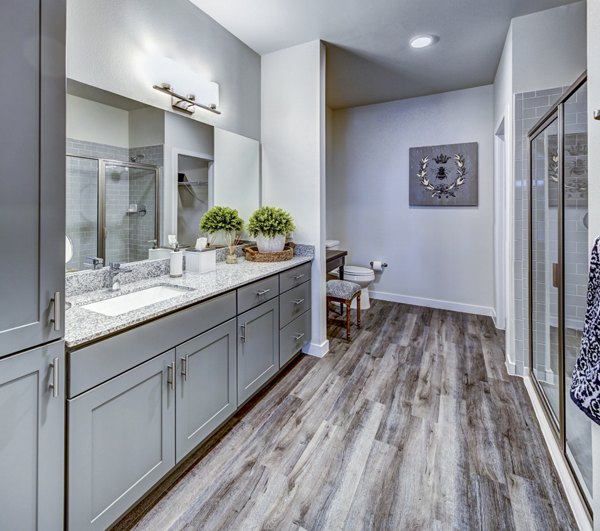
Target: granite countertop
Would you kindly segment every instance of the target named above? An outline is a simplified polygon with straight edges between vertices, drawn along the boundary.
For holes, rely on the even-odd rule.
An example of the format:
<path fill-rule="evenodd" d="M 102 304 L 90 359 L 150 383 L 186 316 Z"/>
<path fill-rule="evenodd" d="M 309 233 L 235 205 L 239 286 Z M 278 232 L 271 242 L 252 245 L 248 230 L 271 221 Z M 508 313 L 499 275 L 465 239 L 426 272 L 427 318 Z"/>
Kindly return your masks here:
<path fill-rule="evenodd" d="M 283 262 L 263 263 L 249 262 L 241 258 L 235 266 L 218 261 L 215 272 L 201 274 L 186 272 L 179 278 L 171 278 L 167 275 L 149 278 L 121 286 L 121 290 L 116 292 L 104 289 L 67 297 L 66 301 L 72 305 L 65 313 L 65 341 L 67 349 L 78 348 L 91 341 L 96 340 L 196 303 L 212 297 L 232 290 L 241 286 L 286 270 L 304 263 L 310 262 L 313 258 L 306 256 L 295 256 L 292 260 Z M 188 288 L 182 295 L 113 317 L 82 308 L 85 305 L 159 285 L 167 285 Z"/>

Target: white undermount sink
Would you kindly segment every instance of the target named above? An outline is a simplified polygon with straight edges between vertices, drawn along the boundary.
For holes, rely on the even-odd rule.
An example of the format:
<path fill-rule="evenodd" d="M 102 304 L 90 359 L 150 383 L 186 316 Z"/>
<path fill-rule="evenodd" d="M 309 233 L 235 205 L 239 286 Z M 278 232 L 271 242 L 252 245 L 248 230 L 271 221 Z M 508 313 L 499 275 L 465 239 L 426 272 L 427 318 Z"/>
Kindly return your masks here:
<path fill-rule="evenodd" d="M 160 285 L 123 295 L 82 306 L 82 308 L 99 313 L 103 315 L 113 317 L 179 296 L 192 290 L 184 287 Z"/>

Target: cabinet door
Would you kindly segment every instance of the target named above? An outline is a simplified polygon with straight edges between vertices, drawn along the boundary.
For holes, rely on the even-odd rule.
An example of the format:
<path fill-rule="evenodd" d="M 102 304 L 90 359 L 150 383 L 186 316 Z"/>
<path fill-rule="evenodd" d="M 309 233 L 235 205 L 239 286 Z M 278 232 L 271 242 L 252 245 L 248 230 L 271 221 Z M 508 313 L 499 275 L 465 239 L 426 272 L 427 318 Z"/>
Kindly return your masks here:
<path fill-rule="evenodd" d="M 64 346 L 61 341 L 30 351 L 0 360 L 0 528 L 10 530 L 59 530 L 63 528 L 64 454 Z"/>
<path fill-rule="evenodd" d="M 236 319 L 232 320 L 177 347 L 176 354 L 178 367 L 176 429 L 176 457 L 178 462 L 192 450 L 235 411 L 237 404 L 236 369 Z"/>
<path fill-rule="evenodd" d="M 74 530 L 105 529 L 128 509 L 174 466 L 175 416 L 175 352 L 171 350 L 73 399 L 68 401 L 68 528 Z"/>
<path fill-rule="evenodd" d="M 279 370 L 279 300 L 277 298 L 238 316 L 238 405 L 244 402 L 251 396 Z"/>
<path fill-rule="evenodd" d="M 2 76 L 0 87 L 0 120 L 4 132 L 0 146 L 0 248 L 4 249 L 0 259 L 0 302 L 0 356 L 27 349 L 62 337 L 62 304 L 57 305 L 58 320 L 56 328 L 51 320 L 54 316 L 54 293 L 64 293 L 65 184 L 65 0 L 3 0 L 0 21 L 0 69 Z"/>

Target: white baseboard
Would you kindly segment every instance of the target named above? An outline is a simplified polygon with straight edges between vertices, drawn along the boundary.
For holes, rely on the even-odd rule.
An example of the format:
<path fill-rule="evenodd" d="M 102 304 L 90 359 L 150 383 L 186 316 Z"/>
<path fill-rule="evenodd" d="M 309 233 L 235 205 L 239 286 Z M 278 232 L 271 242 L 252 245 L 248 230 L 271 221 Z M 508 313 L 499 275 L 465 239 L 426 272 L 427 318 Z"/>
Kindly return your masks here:
<path fill-rule="evenodd" d="M 547 419 L 542 406 L 536 393 L 531 380 L 530 376 L 525 376 L 523 379 L 537 419 L 555 468 L 558 474 L 566 494 L 568 502 L 572 510 L 580 531 L 592 531 L 592 524 L 589 519 L 584 503 L 580 496 L 577 486 L 571 475 L 568 466 L 555 438 L 551 427 Z"/>
<path fill-rule="evenodd" d="M 329 340 L 325 340 L 322 344 L 314 343 L 307 343 L 302 350 L 303 353 L 310 355 L 315 357 L 322 358 L 329 352 Z"/>
<path fill-rule="evenodd" d="M 495 327 L 496 328 L 498 329 L 497 316 L 495 309 L 494 307 L 490 308 L 491 312 L 490 318 L 491 317 Z"/>
<path fill-rule="evenodd" d="M 382 300 L 425 307 L 440 309 L 493 317 L 495 312 L 492 307 L 481 306 L 455 302 L 411 296 L 385 292 L 369 290 L 370 297 Z"/>
<path fill-rule="evenodd" d="M 516 375 L 516 365 L 507 355 L 505 362 L 506 367 L 508 374 L 512 375 Z"/>

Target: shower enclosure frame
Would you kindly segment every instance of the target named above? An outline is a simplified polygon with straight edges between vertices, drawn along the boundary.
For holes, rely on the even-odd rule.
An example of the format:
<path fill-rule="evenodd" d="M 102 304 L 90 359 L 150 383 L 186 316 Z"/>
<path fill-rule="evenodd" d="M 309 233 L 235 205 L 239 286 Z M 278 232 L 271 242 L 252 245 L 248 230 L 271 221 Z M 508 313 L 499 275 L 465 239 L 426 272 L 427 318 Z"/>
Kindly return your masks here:
<path fill-rule="evenodd" d="M 565 371 L 565 268 L 564 239 L 565 233 L 564 212 L 565 208 L 564 197 L 564 164 L 565 104 L 587 81 L 587 70 L 560 96 L 553 106 L 527 133 L 528 157 L 528 303 L 529 373 L 536 394 L 566 463 L 571 476 L 578 488 L 578 494 L 591 519 L 593 514 L 590 503 L 585 495 L 581 482 L 568 455 L 567 448 L 566 418 Z M 559 157 L 558 171 L 557 246 L 558 252 L 556 274 L 556 286 L 558 290 L 557 310 L 558 362 L 559 413 L 558 420 L 534 372 L 533 286 L 533 244 L 534 240 L 533 215 L 533 184 L 534 162 L 532 154 L 534 140 L 556 119 L 558 128 L 557 139 L 557 149 Z"/>
<path fill-rule="evenodd" d="M 116 166 L 154 171 L 155 175 L 155 233 L 158 247 L 160 247 L 160 200 L 160 167 L 155 165 L 133 162 L 105 159 L 97 157 L 67 153 L 66 156 L 70 157 L 97 161 L 98 165 L 97 180 L 98 191 L 97 206 L 97 221 L 98 225 L 97 236 L 97 257 L 102 258 L 106 266 L 106 239 L 107 235 L 106 222 L 106 166 Z"/>

